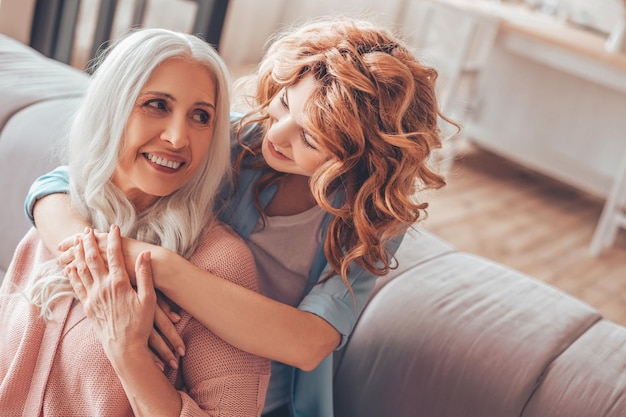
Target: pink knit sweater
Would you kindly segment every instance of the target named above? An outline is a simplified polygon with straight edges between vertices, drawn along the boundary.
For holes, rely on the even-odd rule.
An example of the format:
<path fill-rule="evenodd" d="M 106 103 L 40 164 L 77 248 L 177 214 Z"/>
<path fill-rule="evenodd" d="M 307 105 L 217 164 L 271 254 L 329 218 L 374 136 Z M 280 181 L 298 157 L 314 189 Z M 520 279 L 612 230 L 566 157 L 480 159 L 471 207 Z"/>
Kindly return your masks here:
<path fill-rule="evenodd" d="M 68 297 L 55 305 L 52 320 L 47 322 L 38 317 L 40 311 L 19 297 L 5 297 L 22 291 L 34 266 L 52 258 L 44 246 L 34 228 L 24 238 L 18 247 L 0 290 L 0 416 L 81 416 L 133 416 L 132 410 L 123 389 L 84 313 L 81 304 Z M 186 355 L 180 359 L 178 372 L 172 369 L 165 370 L 167 376 L 179 391 L 183 406 L 181 416 L 259 416 L 262 410 L 270 372 L 269 361 L 234 348 L 210 332 L 185 312 L 181 312 L 182 319 L 176 326 L 186 345 Z M 209 232 L 191 260 L 196 265 L 243 286 L 258 290 L 253 257 L 244 242 L 225 227 L 219 226 Z"/>

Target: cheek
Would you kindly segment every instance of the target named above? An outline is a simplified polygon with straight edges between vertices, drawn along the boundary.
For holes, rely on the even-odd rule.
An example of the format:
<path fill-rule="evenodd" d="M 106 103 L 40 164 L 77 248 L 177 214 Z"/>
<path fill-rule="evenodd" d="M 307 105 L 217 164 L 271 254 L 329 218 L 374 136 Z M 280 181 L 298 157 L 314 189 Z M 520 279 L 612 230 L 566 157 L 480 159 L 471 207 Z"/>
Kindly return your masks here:
<path fill-rule="evenodd" d="M 203 133 L 197 136 L 193 141 L 191 146 L 193 162 L 193 166 L 198 166 L 205 157 L 209 150 L 213 139 L 212 134 Z"/>
<path fill-rule="evenodd" d="M 309 174 L 311 174 L 318 168 L 322 165 L 325 160 L 325 158 L 318 155 L 312 154 L 311 150 L 306 149 L 299 152 L 300 153 L 299 158 L 299 164 L 301 168 Z"/>

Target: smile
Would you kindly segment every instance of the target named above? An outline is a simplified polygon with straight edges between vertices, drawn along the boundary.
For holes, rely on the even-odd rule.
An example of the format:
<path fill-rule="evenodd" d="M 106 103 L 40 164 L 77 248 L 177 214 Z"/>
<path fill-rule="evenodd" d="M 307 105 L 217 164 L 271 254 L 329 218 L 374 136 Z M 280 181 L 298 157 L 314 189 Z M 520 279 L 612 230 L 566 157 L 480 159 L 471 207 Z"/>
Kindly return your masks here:
<path fill-rule="evenodd" d="M 180 166 L 184 164 L 183 162 L 173 161 L 147 153 L 142 154 L 149 160 L 155 164 L 168 168 L 175 170 L 179 168 Z"/>
<path fill-rule="evenodd" d="M 268 146 L 271 151 L 277 158 L 285 160 L 290 160 L 291 162 L 291 158 L 288 157 L 278 150 L 278 148 L 270 141 L 268 141 Z"/>

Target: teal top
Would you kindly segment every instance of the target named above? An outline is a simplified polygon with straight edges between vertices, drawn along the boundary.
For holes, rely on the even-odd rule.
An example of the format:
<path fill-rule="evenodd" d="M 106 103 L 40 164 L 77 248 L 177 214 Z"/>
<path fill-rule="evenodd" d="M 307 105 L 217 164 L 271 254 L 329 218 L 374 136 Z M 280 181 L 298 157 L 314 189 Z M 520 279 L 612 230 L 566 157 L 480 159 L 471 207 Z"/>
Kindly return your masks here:
<path fill-rule="evenodd" d="M 320 244 L 308 277 L 306 294 L 297 308 L 321 317 L 333 326 L 341 335 L 341 342 L 337 349 L 344 346 L 374 287 L 376 276 L 354 264 L 351 266 L 348 278 L 354 293 L 354 298 L 339 275 L 334 275 L 323 283 L 318 283 L 321 277 L 325 277 L 329 268 L 323 249 L 323 244 Z M 333 362 L 331 353 L 314 371 L 306 372 L 293 368 L 291 397 L 292 413 L 293 417 L 333 417 Z M 260 215 L 254 204 L 252 190 L 263 172 L 257 170 L 243 169 L 233 195 L 225 202 L 219 212 L 220 219 L 231 226 L 242 238 L 247 239 L 259 219 Z M 69 174 L 66 166 L 62 166 L 38 178 L 31 187 L 25 202 L 25 209 L 28 217 L 34 222 L 32 212 L 36 200 L 52 193 L 67 193 L 69 189 Z M 275 186 L 262 191 L 260 196 L 263 207 L 269 202 L 277 190 Z M 400 236 L 390 244 L 388 250 L 394 255 L 402 239 Z M 322 243 L 325 237 L 328 224 L 331 216 L 327 215 L 322 224 Z M 249 141 L 259 133 L 250 129 L 242 140 Z M 231 118 L 237 119 L 239 115 L 234 113 Z M 234 148 L 239 145 L 234 141 Z M 342 198 L 339 192 L 337 199 Z"/>

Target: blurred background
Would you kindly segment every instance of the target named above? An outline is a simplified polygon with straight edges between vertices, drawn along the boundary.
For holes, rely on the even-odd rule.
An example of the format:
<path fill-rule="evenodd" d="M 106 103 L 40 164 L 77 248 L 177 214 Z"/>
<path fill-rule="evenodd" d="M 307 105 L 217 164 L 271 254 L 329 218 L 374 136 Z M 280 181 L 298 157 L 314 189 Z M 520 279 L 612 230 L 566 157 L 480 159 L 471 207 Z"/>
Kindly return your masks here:
<path fill-rule="evenodd" d="M 0 0 L 0 32 L 31 46 L 50 57 L 84 70 L 100 46 L 135 26 L 164 27 L 201 35 L 217 47 L 235 77 L 254 71 L 269 38 L 279 30 L 317 16 L 337 13 L 372 19 L 387 26 L 405 38 L 418 56 L 440 72 L 439 101 L 444 113 L 464 125 L 459 136 L 444 129 L 445 145 L 433 161 L 449 180 L 445 188 L 419 196 L 430 203 L 429 216 L 422 225 L 460 249 L 501 262 L 562 289 L 598 308 L 607 318 L 626 325 L 626 204 L 626 0 L 318 0 L 314 1 L 292 0 Z"/>

